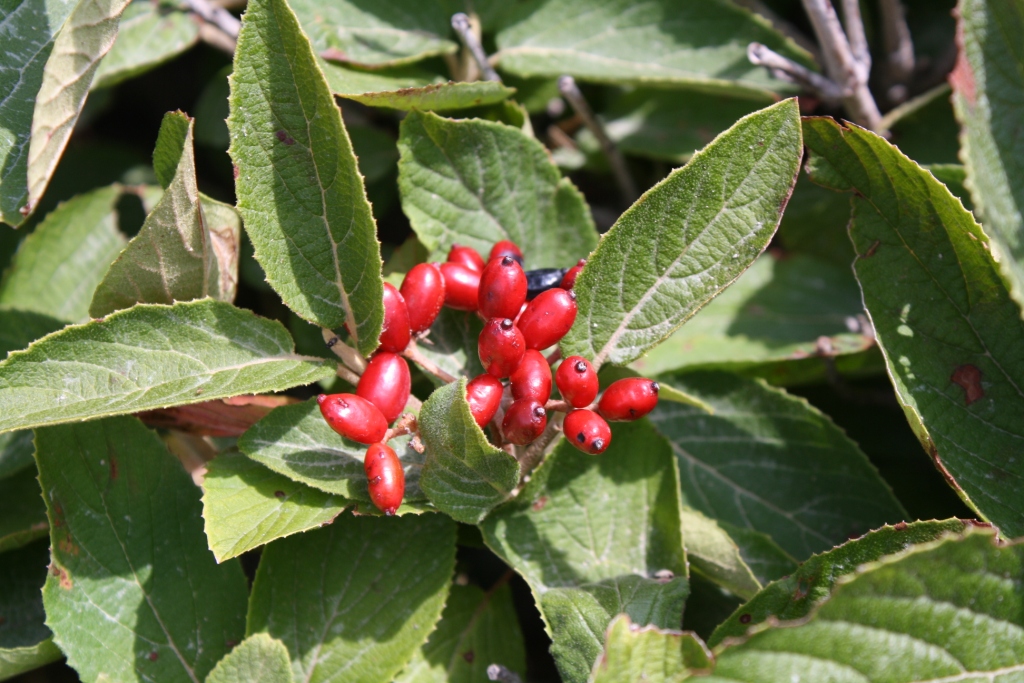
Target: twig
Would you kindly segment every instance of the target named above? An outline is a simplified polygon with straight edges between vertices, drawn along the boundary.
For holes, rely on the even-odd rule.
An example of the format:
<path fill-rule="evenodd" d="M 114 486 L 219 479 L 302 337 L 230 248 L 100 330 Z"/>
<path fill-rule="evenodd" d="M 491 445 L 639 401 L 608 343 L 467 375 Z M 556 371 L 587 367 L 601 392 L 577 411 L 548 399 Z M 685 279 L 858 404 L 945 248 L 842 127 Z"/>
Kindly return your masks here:
<path fill-rule="evenodd" d="M 501 664 L 493 663 L 488 666 L 487 671 L 487 676 L 490 681 L 496 681 L 500 683 L 522 683 L 521 678 L 516 674 Z"/>
<path fill-rule="evenodd" d="M 338 364 L 336 372 L 337 376 L 352 385 L 357 386 L 360 380 L 360 376 L 351 371 L 342 364 Z"/>
<path fill-rule="evenodd" d="M 206 21 L 216 26 L 233 39 L 237 39 L 240 29 L 240 21 L 226 10 L 212 3 L 208 0 L 184 0 L 184 4 L 194 13 Z"/>
<path fill-rule="evenodd" d="M 545 430 L 539 438 L 530 444 L 520 459 L 521 472 L 520 483 L 533 471 L 543 458 L 546 449 L 562 430 L 561 423 L 560 414 L 556 414 L 554 418 L 549 421 Z"/>
<path fill-rule="evenodd" d="M 448 373 L 419 352 L 417 345 L 414 342 L 409 344 L 403 353 L 405 357 L 414 362 L 422 369 L 426 372 L 440 379 L 447 384 L 456 381 L 458 378 Z"/>
<path fill-rule="evenodd" d="M 546 410 L 561 412 L 567 412 L 571 409 L 569 405 L 565 400 L 548 400 L 544 406 Z"/>
<path fill-rule="evenodd" d="M 830 79 L 807 68 L 777 53 L 760 43 L 751 43 L 748 47 L 747 53 L 748 59 L 752 64 L 763 66 L 772 70 L 778 71 L 788 76 L 795 82 L 812 92 L 821 99 L 828 102 L 837 103 L 842 100 L 843 94 L 842 87 Z"/>
<path fill-rule="evenodd" d="M 818 62 L 822 61 L 819 47 L 806 35 L 791 23 L 783 19 L 762 0 L 734 0 L 734 3 L 760 16 L 769 22 L 776 30 L 790 38 L 810 54 Z"/>
<path fill-rule="evenodd" d="M 217 25 L 203 21 L 199 27 L 199 38 L 204 42 L 222 51 L 229 55 L 233 55 L 236 48 L 237 42 L 236 38 L 231 36 L 225 32 Z"/>
<path fill-rule="evenodd" d="M 553 365 L 562 358 L 561 348 L 557 348 L 546 357 L 546 360 L 549 366 Z"/>
<path fill-rule="evenodd" d="M 632 203 L 639 196 L 623 156 L 618 148 L 608 135 L 604 127 L 594 115 L 573 77 L 568 75 L 562 75 L 558 81 L 558 88 L 560 92 L 581 118 L 584 124 L 597 139 L 611 167 L 614 176 L 621 192 L 628 203 Z"/>
<path fill-rule="evenodd" d="M 501 82 L 501 79 L 490 63 L 479 39 L 472 29 L 470 19 L 465 13 L 459 12 L 452 16 L 451 23 L 453 28 L 457 33 L 464 46 L 468 49 L 477 63 L 485 80 Z"/>
<path fill-rule="evenodd" d="M 871 61 L 870 51 L 860 10 L 860 0 L 842 0 L 845 33 L 848 37 L 854 59 L 859 69 L 858 75 L 863 81 L 867 81 L 870 73 Z"/>
<path fill-rule="evenodd" d="M 343 342 L 338 335 L 328 328 L 322 328 L 322 336 L 328 348 L 332 350 L 343 362 L 347 367 L 358 375 L 362 374 L 366 367 L 366 361 L 357 351 Z"/>
<path fill-rule="evenodd" d="M 413 413 L 406 413 L 399 418 L 394 427 L 388 430 L 385 434 L 383 441 L 386 442 L 397 437 L 418 432 L 418 425 L 416 417 Z"/>
<path fill-rule="evenodd" d="M 880 0 L 883 40 L 886 57 L 886 70 L 887 96 L 894 103 L 902 102 L 907 96 L 907 84 L 912 76 L 915 66 L 914 47 L 902 4 L 899 0 Z"/>

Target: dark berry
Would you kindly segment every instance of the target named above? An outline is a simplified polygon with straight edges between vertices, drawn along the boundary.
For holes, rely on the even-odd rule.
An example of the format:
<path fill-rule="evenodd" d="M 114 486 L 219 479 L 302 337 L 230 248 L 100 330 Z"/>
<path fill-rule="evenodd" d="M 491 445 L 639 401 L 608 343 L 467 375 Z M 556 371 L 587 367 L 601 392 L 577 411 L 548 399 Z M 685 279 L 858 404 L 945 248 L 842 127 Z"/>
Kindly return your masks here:
<path fill-rule="evenodd" d="M 586 259 L 580 259 L 578 263 L 566 272 L 560 284 L 561 288 L 566 290 L 573 289 L 577 277 L 579 273 L 583 268 L 586 263 Z"/>
<path fill-rule="evenodd" d="M 563 429 L 566 439 L 574 446 L 585 453 L 594 454 L 602 453 L 610 444 L 612 436 L 608 423 L 599 415 L 591 410 L 577 409 L 569 412 L 563 420 Z"/>
<path fill-rule="evenodd" d="M 363 444 L 369 444 L 383 440 L 389 425 L 380 410 L 370 402 L 356 394 L 343 393 L 330 395 L 321 394 L 316 398 L 322 414 L 328 425 L 335 431 L 344 437 Z"/>
<path fill-rule="evenodd" d="M 658 383 L 649 379 L 636 377 L 618 380 L 610 385 L 605 391 L 598 404 L 598 412 L 606 419 L 610 421 L 630 421 L 638 419 L 651 412 L 657 406 L 659 387 Z"/>
<path fill-rule="evenodd" d="M 481 275 L 478 296 L 479 311 L 487 318 L 506 318 L 515 319 L 526 299 L 526 278 L 520 265 L 510 256 L 507 255 L 490 261 Z"/>
<path fill-rule="evenodd" d="M 510 256 L 518 262 L 521 267 L 523 264 L 523 255 L 520 249 L 515 243 L 508 240 L 503 240 L 496 243 L 492 248 L 489 254 L 489 261 L 505 256 Z"/>
<path fill-rule="evenodd" d="M 529 399 L 542 404 L 546 403 L 550 396 L 552 385 L 551 371 L 546 359 L 539 351 L 531 349 L 526 351 L 518 368 L 510 376 L 511 394 L 515 400 Z"/>
<path fill-rule="evenodd" d="M 370 360 L 357 385 L 356 394 L 374 404 L 380 411 L 388 423 L 393 422 L 402 412 L 409 398 L 411 386 L 410 370 L 406 361 L 402 356 L 388 352 L 378 352 Z"/>
<path fill-rule="evenodd" d="M 583 408 L 591 404 L 597 396 L 599 389 L 597 373 L 590 362 L 580 356 L 570 356 L 562 361 L 556 373 L 555 381 L 564 400 L 576 408 Z"/>
<path fill-rule="evenodd" d="M 564 337 L 575 321 L 577 310 L 575 295 L 570 291 L 558 288 L 546 291 L 529 303 L 519 319 L 518 325 L 526 340 L 527 348 L 534 349 L 545 349 L 555 344 Z"/>
<path fill-rule="evenodd" d="M 500 405 L 504 388 L 500 380 L 486 372 L 467 383 L 467 398 L 473 418 L 481 428 L 485 427 L 494 417 Z"/>
<path fill-rule="evenodd" d="M 405 479 L 402 465 L 394 450 L 384 443 L 372 443 L 366 453 L 364 459 L 364 468 L 367 478 L 369 495 L 374 505 L 388 516 L 393 516 L 400 506 L 404 495 Z"/>
<path fill-rule="evenodd" d="M 387 352 L 400 353 L 408 346 L 411 336 L 410 318 L 405 300 L 397 289 L 389 283 L 384 283 L 384 317 L 383 328 L 379 338 L 380 349 Z"/>
<path fill-rule="evenodd" d="M 559 287 L 562 280 L 568 269 L 562 268 L 547 268 L 528 271 L 525 274 L 527 278 L 527 300 L 532 300 L 540 294 L 553 288 Z"/>
<path fill-rule="evenodd" d="M 445 284 L 445 305 L 457 310 L 474 311 L 478 310 L 478 293 L 480 281 L 480 274 L 460 264 L 450 262 L 441 264 L 440 268 Z"/>
<path fill-rule="evenodd" d="M 460 264 L 479 274 L 484 270 L 485 263 L 481 255 L 473 248 L 466 246 L 455 244 L 450 249 L 447 259 L 448 262 Z"/>
<path fill-rule="evenodd" d="M 423 263 L 415 266 L 407 273 L 401 285 L 400 292 L 405 301 L 410 323 L 411 331 L 415 333 L 422 332 L 430 328 L 445 302 L 445 281 L 438 266 L 432 263 Z"/>
<path fill-rule="evenodd" d="M 479 357 L 486 371 L 493 376 L 500 378 L 508 377 L 517 369 L 523 358 L 526 348 L 523 335 L 510 318 L 491 318 L 485 324 L 478 338 L 478 349 Z"/>
<path fill-rule="evenodd" d="M 521 400 L 512 402 L 505 414 L 502 425 L 502 430 L 505 438 L 508 442 L 518 445 L 526 445 L 537 439 L 543 432 L 547 424 L 547 416 L 543 404 L 530 400 Z"/>

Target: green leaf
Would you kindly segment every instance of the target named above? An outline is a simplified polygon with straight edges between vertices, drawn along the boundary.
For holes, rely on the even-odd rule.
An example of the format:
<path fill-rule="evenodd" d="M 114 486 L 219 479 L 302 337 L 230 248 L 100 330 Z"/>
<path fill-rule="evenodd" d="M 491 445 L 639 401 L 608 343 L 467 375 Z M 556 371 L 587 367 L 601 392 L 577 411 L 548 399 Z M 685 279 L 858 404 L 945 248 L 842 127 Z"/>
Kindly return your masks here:
<path fill-rule="evenodd" d="M 199 37 L 199 24 L 190 13 L 171 9 L 166 6 L 142 0 L 135 0 L 123 12 L 116 40 L 97 70 L 93 85 L 94 89 L 109 87 L 144 73 L 177 56 L 195 44 Z"/>
<path fill-rule="evenodd" d="M 711 681 L 787 681 L 807 678 L 820 681 L 981 681 L 1013 681 L 1024 666 L 1024 636 L 1020 587 L 1024 546 L 996 546 L 992 533 L 975 532 L 962 539 L 950 538 L 914 547 L 905 552 L 862 567 L 857 574 L 840 581 L 830 598 L 803 620 L 764 627 L 746 640 L 720 650 Z"/>
<path fill-rule="evenodd" d="M 326 424 L 314 399 L 305 402 L 276 408 L 247 431 L 239 440 L 238 448 L 249 457 L 273 471 L 322 491 L 339 495 L 350 500 L 369 501 L 363 458 L 366 452 L 366 446 L 343 438 Z M 389 442 L 404 465 L 406 489 L 405 503 L 425 501 L 419 482 L 424 456 L 409 446 L 410 437 L 400 437 Z"/>
<path fill-rule="evenodd" d="M 399 184 L 404 210 L 421 242 L 432 252 L 432 259 L 443 259 L 453 243 L 466 244 L 486 254 L 494 243 L 507 238 L 517 243 L 526 255 L 528 268 L 567 266 L 588 255 L 597 243 L 597 234 L 582 195 L 568 179 L 561 178 L 544 147 L 534 138 L 511 126 L 477 119 L 451 120 L 427 113 L 413 111 L 402 121 L 399 142 Z"/>
<path fill-rule="evenodd" d="M 46 566 L 49 561 L 48 542 L 38 542 L 15 551 L 4 554 L 0 566 L 0 613 L 5 619 L 0 625 L 0 680 L 6 680 L 18 674 L 44 665 L 61 658 L 62 654 L 53 643 L 50 631 L 44 623 L 45 617 L 41 592 L 46 576 Z"/>
<path fill-rule="evenodd" d="M 387 69 L 357 70 L 319 59 L 318 63 L 326 78 L 332 93 L 341 96 L 358 95 L 420 88 L 430 85 L 437 85 L 447 81 L 442 76 L 417 66 L 410 66 Z"/>
<path fill-rule="evenodd" d="M 526 660 L 522 633 L 519 628 L 511 591 L 507 583 L 499 583 L 486 592 L 474 585 L 453 585 L 437 628 L 395 679 L 395 683 L 473 683 L 486 680 L 488 666 L 496 663 L 522 676 L 526 670 Z"/>
<path fill-rule="evenodd" d="M 230 302 L 234 301 L 238 284 L 242 225 L 240 216 L 233 206 L 213 199 L 200 193 L 200 200 L 205 228 L 209 234 L 209 240 L 217 272 L 216 283 L 217 287 L 211 291 L 211 296 L 220 300 Z"/>
<path fill-rule="evenodd" d="M 37 430 L 37 462 L 50 522 L 52 559 L 43 594 L 48 626 L 53 630 L 54 639 L 83 680 L 172 681 L 200 681 L 243 634 L 246 603 L 246 580 L 236 559 L 218 566 L 203 539 L 199 490 L 156 435 L 134 418 L 123 417 Z"/>
<path fill-rule="evenodd" d="M 889 111 L 880 124 L 880 130 L 889 130 L 892 142 L 905 154 L 920 164 L 942 164 L 959 163 L 960 146 L 958 141 L 959 131 L 950 99 L 950 86 L 944 83 Z"/>
<path fill-rule="evenodd" d="M 45 509 L 36 477 L 35 467 L 28 467 L 14 475 L 0 480 L 0 553 L 18 548 L 47 535 L 48 528 Z"/>
<path fill-rule="evenodd" d="M 379 107 L 408 111 L 415 109 L 423 111 L 450 110 L 462 109 L 497 103 L 509 98 L 516 90 L 494 81 L 479 81 L 475 82 L 453 82 L 434 84 L 416 88 L 407 88 L 399 90 L 341 95 L 347 99 L 354 100 L 368 106 Z"/>
<path fill-rule="evenodd" d="M 22 430 L 0 434 L 0 479 L 4 479 L 17 473 L 33 464 L 33 455 L 34 451 L 33 434 L 31 430 Z"/>
<path fill-rule="evenodd" d="M 418 420 L 422 439 L 426 448 L 426 457 L 419 485 L 435 506 L 458 521 L 470 524 L 479 523 L 495 506 L 508 499 L 519 480 L 520 466 L 514 456 L 490 444 L 483 432 L 474 421 L 466 397 L 466 379 L 461 379 L 434 391 L 421 408 Z"/>
<path fill-rule="evenodd" d="M 1024 0 L 963 0 L 959 5 L 959 39 L 962 46 L 957 67 L 949 77 L 954 89 L 953 104 L 962 128 L 961 143 L 972 196 L 987 233 L 999 248 L 1001 269 L 1009 284 L 1011 294 L 1019 304 L 1024 305 L 1024 159 L 1024 142 L 1020 138 L 1020 122 L 1024 112 L 1024 53 L 1019 38 L 1024 29 Z"/>
<path fill-rule="evenodd" d="M 139 303 L 170 304 L 176 301 L 189 301 L 209 296 L 220 297 L 223 286 L 212 236 L 204 217 L 197 184 L 192 139 L 192 120 L 180 111 L 165 114 L 154 156 L 154 169 L 162 185 L 166 182 L 166 189 L 145 221 L 140 231 L 112 264 L 96 290 L 89 308 L 90 315 L 98 318 Z M 233 298 L 234 286 L 229 290 Z"/>
<path fill-rule="evenodd" d="M 651 376 L 683 369 L 710 368 L 749 371 L 762 365 L 817 356 L 826 348 L 824 355 L 831 357 L 861 352 L 875 345 L 872 337 L 849 329 L 860 324 L 857 318 L 863 311 L 858 288 L 847 267 L 841 268 L 800 254 L 779 260 L 771 255 L 760 256 L 732 286 L 701 309 L 699 314 L 665 341 L 632 364 L 636 370 Z M 823 346 L 822 336 L 829 345 Z"/>
<path fill-rule="evenodd" d="M 485 372 L 482 364 L 479 359 L 478 347 L 479 337 L 483 327 L 483 322 L 477 314 L 464 312 L 444 307 L 432 325 L 427 340 L 433 344 L 422 341 L 416 345 L 419 353 L 453 376 L 471 379 Z M 432 375 L 427 375 L 431 381 L 440 386 L 444 382 Z"/>
<path fill-rule="evenodd" d="M 616 614 L 627 613 L 635 623 L 666 628 L 678 627 L 689 588 L 681 527 L 678 471 L 667 442 L 645 421 L 615 424 L 611 446 L 600 457 L 585 455 L 563 440 L 546 459 L 516 498 L 487 517 L 480 526 L 489 547 L 528 581 L 553 641 L 551 649 L 564 680 L 585 681 L 603 647 L 603 632 Z"/>
<path fill-rule="evenodd" d="M 248 618 L 248 634 L 265 632 L 288 645 L 295 680 L 370 683 L 390 682 L 424 642 L 440 618 L 454 567 L 456 525 L 442 514 L 427 514 L 395 518 L 341 516 L 328 527 L 277 541 L 264 551 L 253 587 Z"/>
<path fill-rule="evenodd" d="M 282 325 L 221 302 L 204 300 L 171 306 L 141 305 L 83 325 L 72 326 L 37 341 L 25 351 L 12 353 L 0 366 L 0 431 L 115 415 L 235 396 L 241 394 L 279 391 L 332 376 L 334 368 L 327 360 L 295 355 L 292 341 Z"/>
<path fill-rule="evenodd" d="M 720 521 L 718 524 L 739 547 L 741 557 L 754 574 L 758 581 L 764 584 L 790 574 L 796 569 L 799 563 L 766 534 Z"/>
<path fill-rule="evenodd" d="M 698 372 L 674 377 L 676 384 L 714 407 L 714 414 L 678 403 L 661 402 L 649 419 L 669 440 L 680 466 L 684 503 L 715 520 L 767 534 L 798 561 L 888 522 L 901 522 L 907 515 L 864 454 L 830 419 L 802 400 L 759 382 L 720 372 Z"/>
<path fill-rule="evenodd" d="M 627 615 L 620 615 L 613 620 L 606 633 L 604 652 L 595 664 L 590 680 L 593 683 L 677 683 L 687 678 L 690 670 L 710 668 L 714 658 L 700 639 L 691 633 L 647 627 L 641 628 L 634 625 Z"/>
<path fill-rule="evenodd" d="M 562 341 L 562 354 L 587 356 L 596 367 L 607 361 L 626 365 L 663 340 L 740 275 L 766 247 L 776 229 L 795 182 L 803 152 L 796 100 L 786 100 L 744 118 L 644 195 L 618 219 L 580 273 L 575 286 L 579 311 L 574 326 Z"/>
<path fill-rule="evenodd" d="M 89 303 L 106 270 L 128 242 L 119 230 L 115 206 L 123 190 L 115 185 L 91 191 L 64 202 L 48 215 L 22 243 L 0 285 L 0 303 L 44 314 L 60 320 L 78 322 L 89 318 Z M 24 348 L 25 344 L 11 348 Z"/>
<path fill-rule="evenodd" d="M 695 571 L 742 598 L 750 598 L 762 588 L 761 584 L 742 558 L 740 550 L 736 543 L 723 528 L 714 521 L 691 507 L 683 506 L 681 520 L 687 557 Z"/>
<path fill-rule="evenodd" d="M 243 19 L 232 75 L 228 126 L 231 133 L 230 154 L 237 168 L 236 188 L 238 207 L 269 283 L 296 314 L 315 324 L 333 329 L 347 325 L 357 348 L 366 356 L 376 348 L 383 320 L 381 259 L 375 224 L 349 138 L 336 105 L 308 41 L 285 0 L 253 0 Z"/>
<path fill-rule="evenodd" d="M 847 234 L 851 209 L 849 199 L 825 188 L 811 180 L 809 173 L 801 173 L 778 230 L 777 238 L 786 251 L 805 254 L 848 270 L 855 255 Z"/>
<path fill-rule="evenodd" d="M 921 521 L 888 526 L 872 531 L 860 538 L 843 544 L 832 550 L 813 556 L 805 562 L 791 575 L 772 583 L 741 607 L 716 629 L 709 641 L 709 645 L 716 646 L 728 637 L 741 637 L 750 629 L 770 618 L 781 620 L 794 620 L 803 618 L 828 597 L 842 577 L 853 573 L 861 566 L 904 551 L 914 545 L 933 541 L 948 533 L 959 534 L 969 525 L 958 519 L 943 521 Z"/>
<path fill-rule="evenodd" d="M 291 665 L 287 649 L 281 641 L 264 634 L 256 634 L 244 640 L 219 662 L 207 678 L 205 683 L 289 683 L 293 681 Z"/>
<path fill-rule="evenodd" d="M 808 147 L 826 160 L 856 191 L 850 235 L 859 256 L 853 266 L 898 398 L 911 425 L 929 455 L 967 504 L 998 526 L 1009 538 L 1024 534 L 1024 501 L 1019 494 L 1024 475 L 1024 461 L 1015 455 L 1024 441 L 1020 416 L 1024 410 L 1024 360 L 1016 350 L 1024 338 L 1024 325 L 990 252 L 988 236 L 945 187 L 879 137 L 856 127 L 842 128 L 830 120 L 808 119 L 805 124 Z"/>
<path fill-rule="evenodd" d="M 100 61 L 110 49 L 117 34 L 120 15 L 130 0 L 80 0 L 57 35 L 45 66 L 41 85 L 35 99 L 27 161 L 27 209 L 30 213 L 40 200 L 54 172 L 84 105 L 92 81 Z"/>
<path fill-rule="evenodd" d="M 328 524 L 343 511 L 350 501 L 291 480 L 238 453 L 229 452 L 220 455 L 208 464 L 203 483 L 203 514 L 209 547 L 219 562 L 238 555 L 276 539 Z"/>
<path fill-rule="evenodd" d="M 500 31 L 497 36 L 498 52 L 495 56 L 501 69 L 523 77 L 571 75 L 578 79 L 609 83 L 693 86 L 739 92 L 792 92 L 792 85 L 771 77 L 767 70 L 751 65 L 745 53 L 750 42 L 759 42 L 807 66 L 814 64 L 803 50 L 771 28 L 766 21 L 723 0 L 689 3 L 655 0 L 638 4 L 628 0 L 608 0 L 583 6 L 573 0 L 547 0 L 531 5 L 532 12 Z"/>
<path fill-rule="evenodd" d="M 0 306 L 0 356 L 6 357 L 10 352 L 26 348 L 31 342 L 64 327 L 64 322 L 43 314 Z"/>

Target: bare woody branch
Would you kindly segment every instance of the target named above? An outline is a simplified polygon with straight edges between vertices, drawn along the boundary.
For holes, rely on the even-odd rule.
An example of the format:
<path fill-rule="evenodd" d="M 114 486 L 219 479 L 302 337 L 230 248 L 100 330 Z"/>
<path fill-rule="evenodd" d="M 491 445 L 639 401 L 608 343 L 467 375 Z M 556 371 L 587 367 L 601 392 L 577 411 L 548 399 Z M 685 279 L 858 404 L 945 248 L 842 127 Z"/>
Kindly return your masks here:
<path fill-rule="evenodd" d="M 832 103 L 839 103 L 843 97 L 843 90 L 841 86 L 827 77 L 817 73 L 777 53 L 760 43 L 751 43 L 748 47 L 747 55 L 750 62 L 756 65 L 763 66 L 784 76 L 798 84 L 824 101 Z"/>
<path fill-rule="evenodd" d="M 915 67 L 914 47 L 902 4 L 899 0 L 880 0 L 880 6 L 882 22 L 882 37 L 886 57 L 885 70 L 885 78 L 888 90 L 887 96 L 894 103 L 898 103 L 906 99 L 907 93 L 906 85 L 913 74 Z"/>
<path fill-rule="evenodd" d="M 501 82 L 501 78 L 490 63 L 479 39 L 472 29 L 470 18 L 464 13 L 453 14 L 451 21 L 452 26 L 458 35 L 463 44 L 470 52 L 477 63 L 485 80 Z"/>
<path fill-rule="evenodd" d="M 237 39 L 240 29 L 240 21 L 224 8 L 214 4 L 208 0 L 184 0 L 185 5 L 194 13 L 207 22 L 216 26 L 233 39 Z"/>

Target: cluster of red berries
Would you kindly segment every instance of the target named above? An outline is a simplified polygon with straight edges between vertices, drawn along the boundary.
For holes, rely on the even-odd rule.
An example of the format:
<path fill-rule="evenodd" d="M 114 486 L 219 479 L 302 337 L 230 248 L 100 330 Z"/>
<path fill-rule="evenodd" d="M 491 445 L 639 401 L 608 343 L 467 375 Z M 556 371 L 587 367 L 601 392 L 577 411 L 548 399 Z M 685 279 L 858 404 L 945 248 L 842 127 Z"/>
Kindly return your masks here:
<path fill-rule="evenodd" d="M 413 337 L 427 332 L 443 306 L 477 313 L 486 321 L 478 339 L 478 355 L 486 372 L 467 383 L 467 398 L 474 421 L 483 429 L 495 418 L 508 392 L 510 399 L 499 430 L 504 443 L 526 445 L 538 439 L 547 427 L 547 410 L 567 410 L 562 429 L 575 448 L 594 455 L 603 452 L 612 440 L 608 421 L 635 421 L 655 408 L 658 396 L 658 383 L 645 378 L 628 378 L 613 382 L 595 404 L 600 389 L 596 371 L 588 360 L 577 355 L 562 360 L 553 378 L 565 403 L 549 401 L 552 388 L 551 365 L 557 361 L 557 352 L 549 359 L 540 352 L 558 343 L 571 328 L 578 312 L 573 286 L 584 261 L 568 269 L 522 270 L 523 254 L 514 243 L 505 240 L 493 246 L 487 262 L 471 247 L 453 245 L 446 263 L 422 263 L 409 270 L 399 290 L 385 282 L 384 320 L 379 349 L 369 361 L 353 394 L 320 395 L 317 399 L 326 422 L 342 436 L 370 446 L 364 461 L 372 501 L 387 515 L 395 514 L 404 494 L 404 474 L 399 458 L 385 442 L 398 431 L 387 427 L 399 417 L 409 398 L 411 383 L 409 367 L 403 355 Z"/>

